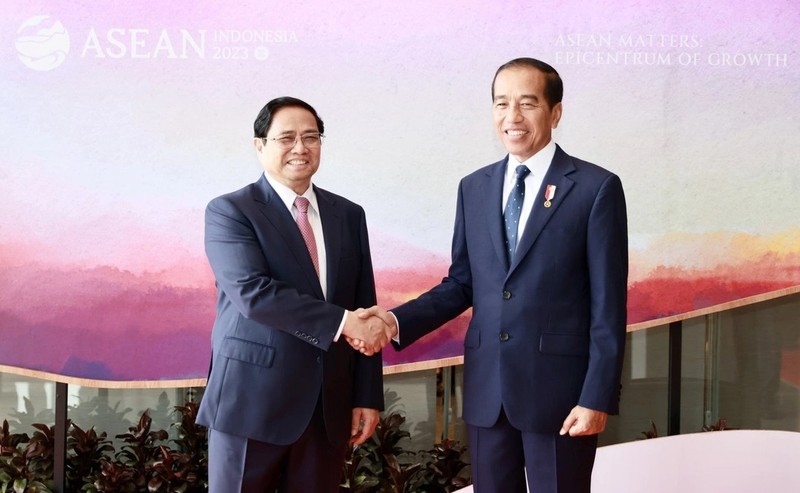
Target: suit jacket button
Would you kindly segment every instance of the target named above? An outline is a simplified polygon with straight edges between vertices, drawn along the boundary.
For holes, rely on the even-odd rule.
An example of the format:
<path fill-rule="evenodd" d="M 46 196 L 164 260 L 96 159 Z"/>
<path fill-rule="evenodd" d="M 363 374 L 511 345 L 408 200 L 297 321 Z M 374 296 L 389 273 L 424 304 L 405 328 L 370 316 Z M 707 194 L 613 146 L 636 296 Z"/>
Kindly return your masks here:
<path fill-rule="evenodd" d="M 317 356 L 316 361 L 319 365 L 322 361 L 322 358 L 319 356 Z"/>
<path fill-rule="evenodd" d="M 508 333 L 506 332 L 501 332 L 499 338 L 501 342 L 505 342 L 509 340 L 510 337 Z"/>
<path fill-rule="evenodd" d="M 512 296 L 511 292 L 507 290 L 504 290 L 502 294 L 503 301 L 504 300 L 509 300 Z"/>

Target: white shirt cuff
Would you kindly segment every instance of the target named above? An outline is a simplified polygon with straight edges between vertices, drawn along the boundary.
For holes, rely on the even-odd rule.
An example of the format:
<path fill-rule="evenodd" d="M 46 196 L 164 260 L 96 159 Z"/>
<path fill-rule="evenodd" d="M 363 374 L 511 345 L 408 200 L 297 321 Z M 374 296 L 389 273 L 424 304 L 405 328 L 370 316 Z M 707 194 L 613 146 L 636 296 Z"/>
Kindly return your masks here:
<path fill-rule="evenodd" d="M 333 342 L 337 342 L 339 339 L 343 331 L 345 324 L 347 316 L 347 310 L 345 310 L 340 324 L 334 338 L 333 337 Z"/>
<path fill-rule="evenodd" d="M 399 322 L 397 318 L 393 312 L 389 311 L 388 313 L 391 314 L 395 321 L 395 325 L 397 329 L 397 333 L 396 333 L 395 337 L 392 338 L 392 341 L 396 342 L 398 345 L 400 342 L 399 333 L 400 331 Z"/>

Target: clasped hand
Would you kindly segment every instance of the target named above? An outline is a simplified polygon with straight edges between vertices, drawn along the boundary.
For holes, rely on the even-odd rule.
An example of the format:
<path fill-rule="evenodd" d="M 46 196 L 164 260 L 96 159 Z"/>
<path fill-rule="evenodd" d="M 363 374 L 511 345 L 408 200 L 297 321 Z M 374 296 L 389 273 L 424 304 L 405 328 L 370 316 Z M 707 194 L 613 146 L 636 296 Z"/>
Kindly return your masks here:
<path fill-rule="evenodd" d="M 378 306 L 374 306 L 368 309 L 360 308 L 354 312 L 348 311 L 344 329 L 342 333 L 349 344 L 356 350 L 365 355 L 370 356 L 378 352 L 396 336 L 398 329 L 393 315 Z"/>

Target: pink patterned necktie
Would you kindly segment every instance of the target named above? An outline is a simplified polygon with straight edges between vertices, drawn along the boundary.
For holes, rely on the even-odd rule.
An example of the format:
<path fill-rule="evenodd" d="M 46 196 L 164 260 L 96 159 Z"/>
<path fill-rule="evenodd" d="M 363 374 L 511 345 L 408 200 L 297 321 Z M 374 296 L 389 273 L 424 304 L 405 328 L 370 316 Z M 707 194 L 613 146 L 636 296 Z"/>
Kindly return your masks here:
<path fill-rule="evenodd" d="M 309 202 L 307 198 L 297 196 L 295 200 L 294 204 L 298 212 L 296 218 L 297 225 L 305 242 L 316 272 L 319 277 L 319 265 L 317 249 L 314 233 L 308 218 L 308 212 Z"/>

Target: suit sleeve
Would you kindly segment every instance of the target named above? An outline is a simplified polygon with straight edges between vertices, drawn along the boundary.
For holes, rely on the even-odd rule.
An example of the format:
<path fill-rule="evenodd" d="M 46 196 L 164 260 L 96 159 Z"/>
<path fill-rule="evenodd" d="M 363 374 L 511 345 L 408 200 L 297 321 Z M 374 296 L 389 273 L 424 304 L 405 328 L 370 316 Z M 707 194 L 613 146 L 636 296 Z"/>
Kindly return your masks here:
<path fill-rule="evenodd" d="M 466 238 L 466 221 L 464 209 L 464 184 L 463 179 L 459 187 L 451 252 L 451 264 L 447 276 L 439 284 L 420 296 L 392 310 L 398 320 L 400 327 L 400 344 L 393 343 L 397 349 L 402 349 L 459 315 L 472 305 L 472 276 Z"/>
<path fill-rule="evenodd" d="M 209 202 L 205 216 L 205 249 L 218 287 L 243 316 L 270 327 L 298 336 L 297 329 L 302 328 L 304 340 L 326 351 L 332 342 L 344 314 L 344 309 L 299 291 L 291 285 L 271 277 L 269 265 L 262 245 L 259 241 L 249 218 L 231 201 L 222 196 Z"/>
<path fill-rule="evenodd" d="M 618 414 L 621 370 L 623 360 L 626 334 L 626 314 L 628 259 L 628 245 L 626 207 L 622 184 L 617 175 L 611 175 L 601 186 L 590 213 L 588 226 L 587 253 L 590 289 L 590 342 L 589 365 L 579 401 L 581 406 L 614 414 Z"/>

